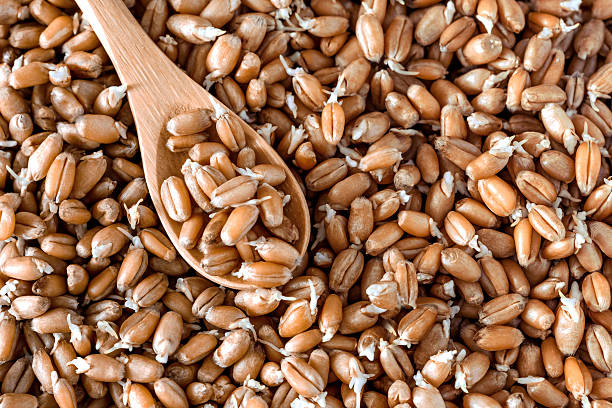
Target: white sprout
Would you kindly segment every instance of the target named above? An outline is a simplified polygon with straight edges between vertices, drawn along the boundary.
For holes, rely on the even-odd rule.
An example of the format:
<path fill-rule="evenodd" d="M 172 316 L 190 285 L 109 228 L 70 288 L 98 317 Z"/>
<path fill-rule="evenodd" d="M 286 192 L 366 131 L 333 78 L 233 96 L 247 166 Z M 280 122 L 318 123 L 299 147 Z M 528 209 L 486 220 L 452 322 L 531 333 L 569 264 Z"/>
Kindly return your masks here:
<path fill-rule="evenodd" d="M 356 408 L 360 408 L 362 391 L 368 379 L 374 375 L 362 373 L 360 369 L 357 365 L 356 360 L 352 359 L 349 362 L 349 372 L 353 372 L 353 375 L 350 380 L 349 385 L 349 389 L 351 389 L 355 392 L 356 398 Z"/>
<path fill-rule="evenodd" d="M 248 168 L 242 168 L 235 166 L 235 171 L 241 175 L 250 177 L 256 180 L 260 181 L 264 179 L 264 175 L 257 173 L 255 173 L 252 169 Z"/>
<path fill-rule="evenodd" d="M 232 276 L 234 276 L 240 279 L 246 280 L 250 279 L 250 278 L 252 271 L 251 263 L 249 262 L 243 262 L 240 267 L 238 271 L 236 271 L 232 272 Z"/>
<path fill-rule="evenodd" d="M 583 395 L 581 398 L 581 404 L 583 408 L 591 408 L 591 405 L 590 400 L 589 400 L 587 395 Z"/>
<path fill-rule="evenodd" d="M 472 239 L 468 242 L 468 246 L 478 252 L 480 252 L 480 246 L 478 241 L 478 237 L 479 238 L 477 234 L 475 234 Z"/>
<path fill-rule="evenodd" d="M 544 40 L 552 38 L 553 34 L 553 32 L 550 28 L 546 27 L 543 27 L 541 31 L 538 33 L 537 37 L 540 39 L 544 39 Z"/>
<path fill-rule="evenodd" d="M 131 309 L 135 312 L 137 312 L 140 308 L 138 304 L 133 300 L 132 295 L 132 289 L 130 289 L 126 292 L 125 296 L 125 300 L 124 307 Z"/>
<path fill-rule="evenodd" d="M 115 358 L 116 360 L 123 364 L 128 364 L 129 360 L 129 359 L 126 354 L 121 354 Z"/>
<path fill-rule="evenodd" d="M 217 121 L 228 114 L 228 110 L 219 102 L 217 100 L 211 99 L 211 103 L 213 108 L 213 112 L 211 116 L 214 121 Z"/>
<path fill-rule="evenodd" d="M 275 351 L 286 357 L 293 355 L 282 347 L 280 348 L 273 344 L 273 343 L 260 339 L 256 340 L 262 344 L 269 347 Z"/>
<path fill-rule="evenodd" d="M 206 75 L 202 84 L 207 91 L 209 91 L 212 86 L 216 83 L 222 79 L 222 77 L 218 77 L 218 74 L 219 75 L 217 71 L 213 71 Z"/>
<path fill-rule="evenodd" d="M 436 354 L 430 357 L 431 360 L 438 363 L 447 364 L 453 361 L 457 352 L 456 350 L 447 350 L 443 351 L 440 351 Z"/>
<path fill-rule="evenodd" d="M 141 197 L 135 204 L 128 208 L 126 204 L 124 203 L 124 207 L 129 224 L 132 229 L 135 229 L 138 224 L 140 220 L 140 214 L 138 210 L 138 207 L 143 200 Z"/>
<path fill-rule="evenodd" d="M 324 219 L 326 223 L 330 223 L 336 215 L 336 211 L 327 203 L 322 206 L 318 207 L 319 211 L 325 211 L 326 215 L 325 215 Z"/>
<path fill-rule="evenodd" d="M 76 368 L 76 372 L 77 374 L 81 374 L 87 372 L 91 367 L 89 363 L 84 358 L 78 357 L 77 358 L 72 360 L 67 363 L 67 365 L 71 365 L 75 367 Z"/>
<path fill-rule="evenodd" d="M 315 254 L 314 259 L 315 263 L 318 264 L 323 264 L 330 263 L 334 260 L 333 259 L 328 253 L 319 251 Z"/>
<path fill-rule="evenodd" d="M 250 246 L 253 246 L 256 251 L 264 250 L 269 249 L 269 242 L 267 238 L 263 236 L 262 236 L 253 241 L 249 241 L 246 243 Z"/>
<path fill-rule="evenodd" d="M 443 284 L 442 286 L 444 294 L 452 298 L 456 297 L 455 289 L 455 285 L 453 280 L 449 280 L 449 281 Z"/>
<path fill-rule="evenodd" d="M 313 28 L 314 28 L 316 21 L 313 19 L 308 18 L 304 18 L 299 15 L 299 13 L 295 13 L 296 20 L 297 20 L 300 27 L 305 30 L 309 30 Z"/>
<path fill-rule="evenodd" d="M 392 59 L 384 59 L 384 64 L 388 66 L 390 70 L 401 75 L 410 76 L 416 76 L 420 73 L 417 71 L 412 71 L 406 70 L 404 66 L 400 63 Z"/>
<path fill-rule="evenodd" d="M 121 397 L 123 404 L 127 406 L 129 402 L 129 391 L 131 387 L 131 380 L 127 379 L 125 383 L 121 382 L 119 382 L 122 387 L 122 395 Z"/>
<path fill-rule="evenodd" d="M 121 101 L 125 96 L 127 91 L 127 85 L 121 85 L 119 86 L 112 86 L 108 88 L 108 94 L 107 98 L 109 105 L 113 107 L 117 107 Z"/>
<path fill-rule="evenodd" d="M 322 408 L 326 408 L 326 402 L 327 392 L 324 391 L 311 399 Z"/>
<path fill-rule="evenodd" d="M 560 297 L 561 308 L 568 316 L 573 322 L 578 323 L 580 320 L 580 307 L 581 297 L 577 282 L 573 282 L 570 291 L 570 297 L 566 297 L 559 289 L 558 293 Z"/>
<path fill-rule="evenodd" d="M 495 366 L 497 371 L 505 372 L 509 371 L 510 367 L 507 365 L 500 364 L 496 364 Z"/>
<path fill-rule="evenodd" d="M 298 107 L 296 103 L 295 102 L 295 96 L 291 93 L 287 92 L 285 98 L 287 107 L 288 107 L 294 119 L 297 119 Z"/>
<path fill-rule="evenodd" d="M 551 148 L 551 146 L 550 139 L 549 139 L 546 137 L 545 137 L 535 145 L 536 148 L 541 149 L 545 149 L 547 150 Z"/>
<path fill-rule="evenodd" d="M 299 146 L 307 139 L 307 135 L 301 123 L 297 129 L 292 125 L 290 132 L 289 138 L 290 142 L 287 150 L 289 154 L 294 153 Z"/>
<path fill-rule="evenodd" d="M 562 19 L 560 19 L 560 24 L 561 32 L 564 33 L 568 33 L 576 29 L 580 26 L 580 23 L 577 23 L 568 26 L 566 22 Z M 568 20 L 570 23 L 571 24 L 571 20 Z"/>
<path fill-rule="evenodd" d="M 164 35 L 166 36 L 159 36 L 158 40 L 163 43 L 165 44 L 172 45 L 178 45 L 178 43 L 173 37 L 169 35 Z"/>
<path fill-rule="evenodd" d="M 442 191 L 447 197 L 451 196 L 454 190 L 454 178 L 453 174 L 449 171 L 448 171 L 446 172 L 445 172 L 442 178 L 440 186 Z"/>
<path fill-rule="evenodd" d="M 111 348 L 106 351 L 105 350 L 105 354 L 109 354 L 117 350 L 122 349 L 126 349 L 130 351 L 132 351 L 133 347 L 133 345 L 123 341 L 117 341 Z"/>
<path fill-rule="evenodd" d="M 235 208 L 244 206 L 249 205 L 258 205 L 268 200 L 272 199 L 272 197 L 270 196 L 263 196 L 265 197 L 251 199 L 240 203 L 232 204 L 229 207 Z M 211 200 L 212 204 L 213 200 Z"/>
<path fill-rule="evenodd" d="M 452 305 L 451 307 L 450 305 L 450 318 L 454 318 L 460 311 L 460 306 L 456 305 Z M 452 301 L 449 301 L 450 304 L 452 304 Z"/>
<path fill-rule="evenodd" d="M 316 289 L 311 279 L 308 280 L 308 281 L 310 292 L 310 297 L 309 306 L 311 314 L 312 315 L 316 315 L 317 309 L 317 305 L 319 297 L 316 292 Z"/>
<path fill-rule="evenodd" d="M 208 26 L 206 27 L 196 27 L 195 29 L 194 36 L 202 41 L 206 41 L 211 42 L 215 40 L 218 37 L 226 33 L 226 31 L 217 28 L 212 26 Z"/>
<path fill-rule="evenodd" d="M 217 337 L 219 337 L 219 331 L 216 329 L 212 330 L 199 332 L 201 333 L 208 334 Z"/>
<path fill-rule="evenodd" d="M 372 303 L 371 303 L 366 306 L 360 309 L 363 313 L 367 313 L 375 315 L 378 315 L 383 313 L 387 311 L 387 309 L 381 308 L 377 306 Z"/>
<path fill-rule="evenodd" d="M 512 144 L 514 139 L 514 135 L 509 137 L 502 138 L 494 143 L 491 147 L 488 152 L 493 155 L 499 158 L 509 158 L 514 151 Z"/>
<path fill-rule="evenodd" d="M 51 373 L 51 382 L 53 387 L 55 387 L 55 386 L 59 380 L 59 377 L 57 371 L 53 370 Z"/>
<path fill-rule="evenodd" d="M 282 200 L 282 206 L 284 207 L 290 202 L 292 197 L 291 196 L 290 194 L 284 194 Z"/>
<path fill-rule="evenodd" d="M 349 167 L 357 167 L 362 157 L 359 153 L 352 149 L 347 147 L 342 144 L 338 144 L 337 147 L 341 154 L 345 155 L 345 159 Z"/>
<path fill-rule="evenodd" d="M 121 139 L 127 139 L 127 126 L 121 122 L 118 121 L 114 123 L 116 129 L 119 134 Z"/>
<path fill-rule="evenodd" d="M 24 66 L 24 62 L 23 64 L 24 59 L 24 55 L 21 55 L 14 61 L 12 69 L 12 72 L 14 72 L 20 68 Z"/>
<path fill-rule="evenodd" d="M 477 14 L 476 19 L 482 23 L 488 33 L 490 34 L 495 24 L 493 20 L 486 16 L 484 16 Z"/>
<path fill-rule="evenodd" d="M 475 256 L 476 259 L 485 258 L 483 257 L 489 256 L 493 256 L 492 252 L 491 252 L 487 246 L 482 243 L 483 242 L 478 241 L 478 245 L 479 247 L 478 252 Z"/>
<path fill-rule="evenodd" d="M 559 194 L 558 192 L 558 197 L 566 198 L 572 202 L 581 202 L 581 200 L 572 196 L 567 189 L 567 185 L 564 184 L 560 189 Z"/>
<path fill-rule="evenodd" d="M 389 320 L 385 319 L 383 319 L 381 324 L 384 329 L 393 336 L 397 336 L 397 332 Z"/>
<path fill-rule="evenodd" d="M 367 133 L 368 127 L 368 121 L 366 120 L 362 120 L 357 126 L 353 128 L 351 136 L 352 140 L 356 141 L 360 140 L 363 135 Z"/>
<path fill-rule="evenodd" d="M 167 353 L 163 353 L 161 354 L 156 354 L 155 360 L 160 363 L 162 364 L 166 364 L 168 361 L 169 356 Z"/>
<path fill-rule="evenodd" d="M 412 198 L 412 196 L 408 194 L 405 190 L 401 189 L 397 192 L 397 195 L 399 199 L 401 204 L 404 205 L 408 204 Z"/>
<path fill-rule="evenodd" d="M 109 249 L 112 248 L 112 242 L 108 242 L 108 243 L 98 245 L 94 247 L 92 247 L 92 257 L 97 258 L 98 258 L 103 254 Z"/>
<path fill-rule="evenodd" d="M 343 71 L 339 76 L 337 82 L 336 86 L 332 92 L 331 92 L 329 97 L 325 105 L 333 103 L 338 103 L 338 96 L 340 92 L 341 85 L 344 81 L 345 79 L 345 75 Z"/>
<path fill-rule="evenodd" d="M 503 71 L 497 74 L 490 74 L 483 84 L 483 90 L 487 90 L 493 88 L 498 84 L 506 79 L 513 71 L 511 70 L 506 70 L 508 71 Z"/>
<path fill-rule="evenodd" d="M 515 227 L 525 216 L 523 212 L 523 207 L 518 207 L 514 209 L 510 215 L 510 219 L 512 219 L 512 224 L 510 224 L 511 227 Z M 524 210 L 527 211 L 527 209 Z"/>
<path fill-rule="evenodd" d="M 315 238 L 310 248 L 310 249 L 314 249 L 319 243 L 323 242 L 326 238 L 326 234 L 324 224 L 324 219 L 319 222 L 312 225 L 316 230 L 317 232 L 315 236 Z"/>
<path fill-rule="evenodd" d="M 295 399 L 291 402 L 290 407 L 293 408 L 317 408 L 315 404 L 309 401 L 302 396 L 300 395 Z"/>
<path fill-rule="evenodd" d="M 520 377 L 516 379 L 517 383 L 522 384 L 520 385 L 525 385 L 537 383 L 544 381 L 544 377 L 529 376 L 527 377 Z"/>
<path fill-rule="evenodd" d="M 411 348 L 412 344 L 410 341 L 400 338 L 395 338 L 392 343 L 395 345 L 401 346 L 405 346 L 407 348 Z"/>
<path fill-rule="evenodd" d="M 250 378 L 250 375 L 247 375 L 247 379 L 243 382 L 243 386 L 250 388 L 255 391 L 257 392 L 264 391 L 267 387 L 259 382 L 259 381 Z"/>
<path fill-rule="evenodd" d="M 124 228 L 118 227 L 117 230 L 119 231 L 127 237 L 135 248 L 145 248 L 137 234 L 133 236 L 126 230 Z M 93 254 L 93 249 L 92 252 Z"/>
<path fill-rule="evenodd" d="M 246 109 L 242 109 L 242 110 L 238 112 L 238 116 L 243 120 L 248 123 L 253 123 L 255 119 L 249 115 Z M 258 107 L 258 109 L 257 112 L 259 109 Z"/>
<path fill-rule="evenodd" d="M 298 63 L 301 57 L 301 53 L 300 51 L 296 51 L 288 57 L 291 62 L 295 64 L 296 63 Z M 295 35 L 295 33 L 291 33 L 290 35 L 291 37 L 291 34 Z"/>
<path fill-rule="evenodd" d="M 457 354 L 456 359 L 457 363 L 458 363 L 464 360 L 467 355 L 467 351 L 464 349 L 463 349 Z"/>
<path fill-rule="evenodd" d="M 26 168 L 21 169 L 19 176 L 8 164 L 5 167 L 9 174 L 16 180 L 17 184 L 20 188 L 20 196 L 24 196 L 29 184 L 34 181 L 30 178 Z"/>
<path fill-rule="evenodd" d="M 581 6 L 582 0 L 567 0 L 560 2 L 560 6 L 563 10 L 570 11 L 579 11 Z"/>
<path fill-rule="evenodd" d="M 85 160 L 94 159 L 99 159 L 103 157 L 103 152 L 104 151 L 101 150 L 97 151 L 88 155 L 85 155 L 80 158 L 81 161 Z"/>
<path fill-rule="evenodd" d="M 466 196 L 470 194 L 468 191 L 466 182 L 459 178 L 456 180 L 455 181 L 455 191 L 456 189 L 459 193 L 460 194 L 464 194 L 462 195 Z"/>
<path fill-rule="evenodd" d="M 590 136 L 588 128 L 588 123 L 585 123 L 585 126 L 583 132 L 581 136 L 583 141 L 586 142 L 592 142 L 596 143 L 597 141 L 598 140 L 591 136 Z"/>
<path fill-rule="evenodd" d="M 284 56 L 280 55 L 279 58 L 287 74 L 288 75 L 292 77 L 303 74 L 305 74 L 305 72 L 303 68 L 299 67 L 294 69 L 289 67 L 286 60 Z"/>
<path fill-rule="evenodd" d="M 431 235 L 435 238 L 439 239 L 443 239 L 444 237 L 437 224 L 433 219 L 434 218 L 429 218 L 429 230 Z"/>
<path fill-rule="evenodd" d="M 422 375 L 421 371 L 419 370 L 413 377 L 416 386 L 422 388 L 433 388 L 432 385 L 427 382 Z"/>
<path fill-rule="evenodd" d="M 257 337 L 255 329 L 253 325 L 248 317 L 245 317 L 234 322 L 229 325 L 229 329 L 231 330 L 236 329 L 243 329 L 249 331 L 253 334 L 254 338 L 257 339 Z"/>
<path fill-rule="evenodd" d="M 376 349 L 376 344 L 375 342 L 371 342 L 359 352 L 359 356 L 367 358 L 370 361 L 374 361 Z"/>
<path fill-rule="evenodd" d="M 455 379 L 454 388 L 457 389 L 461 389 L 464 393 L 468 394 L 466 375 L 461 365 L 457 363 L 455 370 Z"/>
<path fill-rule="evenodd" d="M 586 93 L 588 94 L 589 102 L 592 108 L 597 112 L 599 112 L 599 108 L 596 105 L 597 98 L 607 99 L 611 98 L 611 96 L 601 92 L 590 90 Z"/>
<path fill-rule="evenodd" d="M 184 163 L 181 168 L 181 173 L 184 175 L 192 173 L 196 171 L 200 168 L 203 167 L 198 163 L 193 161 L 188 158 Z"/>
<path fill-rule="evenodd" d="M 432 275 L 428 273 L 419 273 L 421 272 L 417 273 L 417 281 L 420 282 L 424 282 L 431 281 L 432 278 L 433 280 L 433 275 Z M 412 306 L 411 304 L 410 306 Z"/>
<path fill-rule="evenodd" d="M 572 229 L 576 234 L 575 243 L 576 249 L 581 248 L 583 243 L 591 243 L 592 241 L 588 231 L 588 227 L 586 223 L 587 213 L 583 211 L 577 212 L 573 211 L 572 218 L 574 222 L 574 225 Z"/>
<path fill-rule="evenodd" d="M 1 141 L 0 142 L 0 148 L 8 148 L 17 146 L 17 141 L 13 140 L 3 140 Z"/>
<path fill-rule="evenodd" d="M 49 274 L 53 273 L 53 268 L 51 265 L 44 261 L 34 257 L 33 261 L 38 271 L 42 274 Z"/>
<path fill-rule="evenodd" d="M 74 342 L 79 341 L 81 341 L 83 337 L 80 327 L 72 322 L 71 319 L 71 314 L 67 314 L 67 322 L 71 335 L 70 339 L 70 343 L 74 344 Z"/>
<path fill-rule="evenodd" d="M 11 300 L 9 296 L 11 294 L 17 290 L 17 286 L 19 283 L 19 281 L 14 279 L 9 279 L 9 280 L 4 283 L 4 284 L 0 289 L 0 298 L 4 299 L 9 305 L 11 302 Z"/>
<path fill-rule="evenodd" d="M 559 291 L 563 289 L 566 285 L 565 282 L 557 282 L 554 287 L 555 292 L 556 291 Z"/>
<path fill-rule="evenodd" d="M 110 325 L 109 322 L 105 321 L 106 320 L 102 320 L 97 322 L 97 328 L 107 333 L 112 337 L 116 339 L 119 339 L 119 337 L 115 331 Z"/>
<path fill-rule="evenodd" d="M 284 296 L 283 297 L 282 292 L 281 292 L 277 289 L 273 289 L 271 294 L 270 296 L 273 301 L 294 301 L 298 299 L 294 297 Z"/>
<path fill-rule="evenodd" d="M 574 154 L 576 147 L 578 143 L 578 137 L 574 131 L 574 130 L 570 129 L 566 129 L 562 134 L 563 144 L 570 154 Z"/>
<path fill-rule="evenodd" d="M 277 128 L 277 126 L 275 126 L 270 123 L 267 123 L 257 129 L 256 132 L 270 144 L 272 144 L 271 142 L 271 138 L 272 134 Z"/>
<path fill-rule="evenodd" d="M 191 292 L 187 286 L 184 279 L 182 278 L 178 278 L 175 287 L 177 292 L 180 292 L 184 294 L 190 302 L 193 302 L 194 300 L 193 296 Z"/>
<path fill-rule="evenodd" d="M 52 355 L 55 353 L 58 346 L 60 340 L 63 340 L 63 335 L 60 333 L 53 333 L 54 343 L 50 353 Z M 9 312 L 10 313 L 11 313 L 10 309 Z"/>
<path fill-rule="evenodd" d="M 448 25 L 452 23 L 454 14 L 456 12 L 456 8 L 454 2 L 449 0 L 444 10 L 444 15 L 446 24 Z"/>

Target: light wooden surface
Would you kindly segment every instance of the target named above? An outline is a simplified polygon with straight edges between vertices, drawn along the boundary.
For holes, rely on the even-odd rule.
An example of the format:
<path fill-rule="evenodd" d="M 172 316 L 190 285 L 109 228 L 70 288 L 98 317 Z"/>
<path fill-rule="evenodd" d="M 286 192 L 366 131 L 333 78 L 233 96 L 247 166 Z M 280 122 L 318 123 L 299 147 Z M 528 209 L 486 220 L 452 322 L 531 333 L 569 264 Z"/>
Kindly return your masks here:
<path fill-rule="evenodd" d="M 179 170 L 187 157 L 187 153 L 172 153 L 165 146 L 168 134 L 165 130 L 165 123 L 177 113 L 202 108 L 211 108 L 211 95 L 201 86 L 193 81 L 162 53 L 144 31 L 121 0 L 76 0 L 86 19 L 94 30 L 112 61 L 122 83 L 127 86 L 127 95 L 136 125 L 146 180 L 153 203 L 162 224 L 180 254 L 199 273 L 218 284 L 235 289 L 242 289 L 251 287 L 233 276 L 212 276 L 205 274 L 200 266 L 201 253 L 196 250 L 186 250 L 178 244 L 180 224 L 170 219 L 161 203 L 159 188 L 164 180 L 171 175 L 182 176 Z M 287 215 L 296 225 L 301 233 L 296 247 L 302 255 L 306 253 L 311 230 L 309 213 L 304 195 L 298 183 L 284 162 L 271 146 L 247 124 L 241 120 L 247 139 L 247 144 L 255 150 L 258 163 L 270 163 L 284 166 L 288 179 L 279 187 L 293 197 L 285 209 Z"/>

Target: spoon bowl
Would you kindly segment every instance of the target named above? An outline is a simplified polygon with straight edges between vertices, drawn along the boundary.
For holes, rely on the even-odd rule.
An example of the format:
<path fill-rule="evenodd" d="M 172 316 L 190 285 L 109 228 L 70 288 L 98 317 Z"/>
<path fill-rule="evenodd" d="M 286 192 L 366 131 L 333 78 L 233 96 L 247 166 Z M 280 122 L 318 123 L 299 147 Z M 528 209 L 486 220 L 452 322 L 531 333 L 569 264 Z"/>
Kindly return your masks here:
<path fill-rule="evenodd" d="M 185 261 L 201 275 L 220 285 L 235 289 L 247 289 L 255 287 L 232 275 L 215 276 L 205 273 L 201 265 L 202 253 L 196 249 L 187 249 L 178 244 L 181 224 L 171 219 L 161 201 L 160 190 L 163 181 L 172 175 L 182 177 L 181 168 L 188 156 L 186 152 L 180 153 L 171 152 L 166 146 L 168 134 L 165 128 L 167 121 L 179 113 L 205 109 L 213 110 L 213 104 L 224 105 L 201 86 L 191 79 L 163 54 L 130 13 L 122 0 L 75 0 L 109 56 L 122 83 L 127 86 L 127 96 L 137 130 L 143 168 L 149 193 L 158 216 L 169 238 Z M 257 163 L 277 164 L 285 170 L 286 180 L 278 187 L 292 198 L 285 208 L 285 214 L 297 226 L 300 236 L 295 246 L 303 258 L 306 253 L 310 235 L 310 220 L 308 207 L 300 185 L 283 160 L 269 144 L 246 123 L 225 106 L 227 111 L 239 121 L 243 128 L 248 146 L 255 151 Z"/>

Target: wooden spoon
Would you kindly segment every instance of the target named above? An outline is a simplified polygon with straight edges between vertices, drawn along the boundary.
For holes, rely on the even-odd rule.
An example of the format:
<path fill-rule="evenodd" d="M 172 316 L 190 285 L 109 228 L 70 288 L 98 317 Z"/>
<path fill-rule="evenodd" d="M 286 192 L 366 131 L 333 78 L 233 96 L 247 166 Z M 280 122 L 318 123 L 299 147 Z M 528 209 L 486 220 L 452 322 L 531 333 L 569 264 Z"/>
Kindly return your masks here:
<path fill-rule="evenodd" d="M 188 250 L 179 245 L 180 224 L 170 219 L 160 199 L 160 186 L 165 179 L 173 175 L 182 176 L 180 170 L 187 157 L 187 153 L 172 153 L 166 146 L 167 134 L 165 127 L 166 122 L 178 113 L 205 108 L 212 110 L 212 101 L 224 106 L 201 86 L 192 80 L 164 55 L 144 31 L 121 0 L 76 0 L 86 19 L 92 27 L 113 63 L 116 71 L 123 84 L 127 86 L 127 93 L 137 130 L 144 171 L 149 193 L 163 227 L 175 247 L 191 267 L 210 280 L 224 286 L 236 289 L 252 288 L 253 286 L 231 275 L 213 276 L 206 274 L 201 266 L 202 254 L 196 249 Z M 280 189 L 292 196 L 284 211 L 299 230 L 300 236 L 296 246 L 301 255 L 305 256 L 310 236 L 310 220 L 308 207 L 300 185 L 282 159 L 268 143 L 247 124 L 226 108 L 233 115 L 239 119 L 244 129 L 248 146 L 255 150 L 257 162 L 275 164 L 283 167 L 287 177 Z"/>

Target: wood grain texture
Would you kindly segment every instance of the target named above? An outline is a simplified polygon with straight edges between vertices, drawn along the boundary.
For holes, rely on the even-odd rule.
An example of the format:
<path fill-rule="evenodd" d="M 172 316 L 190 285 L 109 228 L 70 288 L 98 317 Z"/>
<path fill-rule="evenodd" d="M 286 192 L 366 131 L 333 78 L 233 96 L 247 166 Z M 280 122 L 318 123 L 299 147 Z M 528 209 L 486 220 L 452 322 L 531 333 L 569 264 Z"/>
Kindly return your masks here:
<path fill-rule="evenodd" d="M 181 176 L 180 169 L 188 154 L 170 152 L 165 145 L 168 136 L 164 125 L 176 113 L 211 107 L 211 99 L 215 98 L 171 62 L 147 35 L 121 0 L 75 0 L 79 6 L 107 52 L 123 84 L 127 86 L 127 95 L 136 125 L 145 176 L 151 198 L 161 222 L 171 240 L 181 255 L 194 269 L 207 278 L 221 285 L 236 289 L 250 288 L 251 286 L 232 276 L 212 276 L 205 274 L 200 266 L 201 254 L 198 250 L 186 250 L 177 243 L 181 225 L 170 219 L 161 202 L 159 188 L 164 180 L 171 175 Z M 248 145 L 255 150 L 258 163 L 270 163 L 282 166 L 287 174 L 287 180 L 279 187 L 292 197 L 285 210 L 286 214 L 296 225 L 301 233 L 296 248 L 305 257 L 310 237 L 310 216 L 305 197 L 297 181 L 284 162 L 271 146 L 247 124 L 238 117 L 244 129 Z"/>

